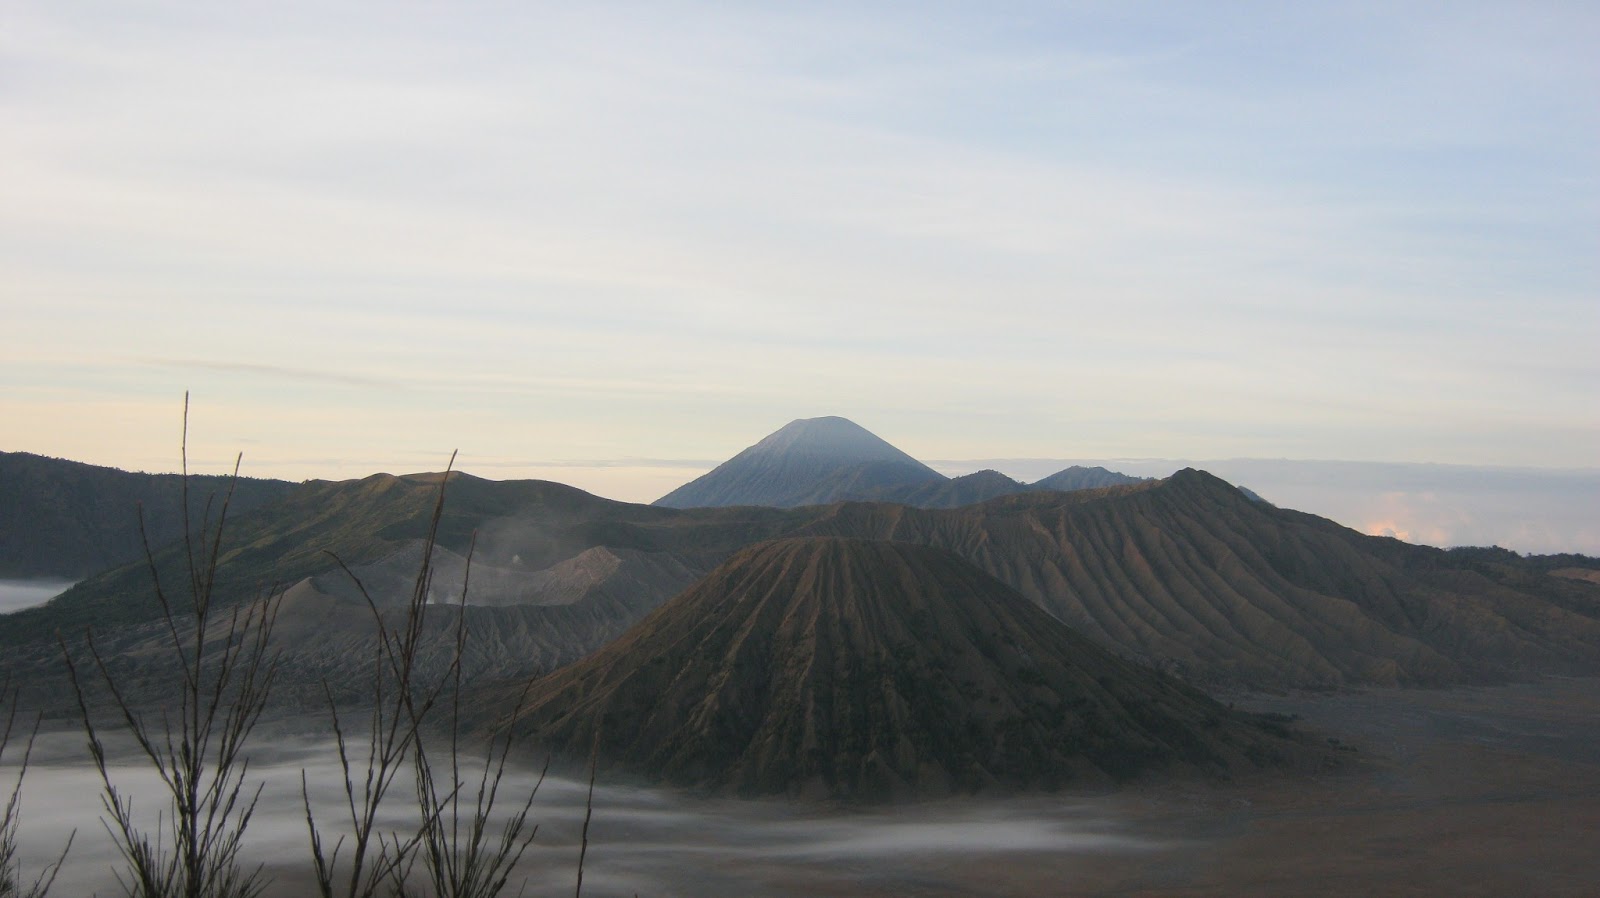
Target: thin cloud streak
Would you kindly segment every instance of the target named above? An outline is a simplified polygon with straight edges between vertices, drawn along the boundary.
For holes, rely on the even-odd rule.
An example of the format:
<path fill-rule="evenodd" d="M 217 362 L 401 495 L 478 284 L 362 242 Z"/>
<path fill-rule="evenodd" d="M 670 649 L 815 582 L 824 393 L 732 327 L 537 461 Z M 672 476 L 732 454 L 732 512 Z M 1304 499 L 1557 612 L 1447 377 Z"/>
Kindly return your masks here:
<path fill-rule="evenodd" d="M 271 378 L 284 378 L 299 381 L 361 387 L 396 388 L 401 386 L 395 382 L 334 372 L 277 365 L 195 359 L 137 359 L 143 364 L 183 371 L 193 370 L 265 376 Z"/>

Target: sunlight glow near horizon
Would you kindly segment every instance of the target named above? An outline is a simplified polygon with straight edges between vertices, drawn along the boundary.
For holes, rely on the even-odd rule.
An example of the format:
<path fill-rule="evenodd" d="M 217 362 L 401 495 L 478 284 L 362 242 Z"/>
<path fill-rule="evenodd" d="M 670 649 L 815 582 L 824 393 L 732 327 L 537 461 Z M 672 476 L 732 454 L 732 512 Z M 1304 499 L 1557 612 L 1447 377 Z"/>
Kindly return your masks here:
<path fill-rule="evenodd" d="M 182 391 L 195 393 L 193 459 L 215 471 L 244 451 L 246 474 L 297 479 L 440 468 L 453 447 L 490 477 L 575 472 L 599 493 L 645 499 L 693 476 L 678 465 L 725 458 L 792 418 L 839 413 L 920 457 L 1332 458 L 1569 468 L 1600 464 L 1600 259 L 1600 117 L 1589 86 L 1600 82 L 1600 14 L 1582 4 L 1103 6 L 1053 4 L 783 7 L 310 3 L 22 3 L 8 7 L 0 33 L 0 301 L 9 345 L 0 360 L 0 446 L 134 469 L 172 470 Z"/>

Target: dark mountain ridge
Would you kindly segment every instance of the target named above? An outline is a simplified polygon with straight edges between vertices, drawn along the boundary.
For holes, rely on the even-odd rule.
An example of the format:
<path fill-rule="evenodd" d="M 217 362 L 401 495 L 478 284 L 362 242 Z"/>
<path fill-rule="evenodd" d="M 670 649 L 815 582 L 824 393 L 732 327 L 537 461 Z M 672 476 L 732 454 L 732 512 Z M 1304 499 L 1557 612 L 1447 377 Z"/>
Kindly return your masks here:
<path fill-rule="evenodd" d="M 180 475 L 140 473 L 20 452 L 0 452 L 0 578 L 46 578 L 79 579 L 143 558 L 139 526 L 141 508 L 151 545 L 158 547 L 182 536 L 182 507 Z M 297 485 L 288 481 L 240 478 L 233 484 L 232 511 L 246 512 L 287 496 Z M 229 489 L 229 477 L 198 475 L 189 478 L 190 513 L 198 524 L 210 499 L 217 505 Z"/>
<path fill-rule="evenodd" d="M 764 509 L 709 509 L 686 516 L 683 512 L 604 499 L 567 485 L 545 481 L 491 481 L 452 471 L 438 537 L 439 548 L 462 555 L 477 541 L 476 562 L 490 566 L 517 556 L 519 567 L 529 573 L 543 570 L 597 546 L 710 556 L 714 561 L 751 542 L 778 535 L 810 518 L 808 514 Z M 338 569 L 336 558 L 353 567 L 377 562 L 424 538 L 443 473 L 400 475 L 381 474 L 343 482 L 309 481 L 273 505 L 233 517 L 224 536 L 216 600 L 231 603 Z M 45 605 L 0 616 L 0 645 L 51 639 L 57 629 L 72 633 L 91 625 L 103 629 L 153 620 L 160 611 L 150 591 L 151 570 L 140 560 L 83 581 Z M 155 551 L 156 568 L 165 583 L 183 583 L 185 559 L 180 544 L 170 544 Z"/>
<path fill-rule="evenodd" d="M 1124 485 L 1141 482 L 1147 479 L 1111 471 L 1101 466 L 1084 466 L 1074 465 L 1034 482 L 1030 488 L 1036 490 L 1074 491 Z"/>
<path fill-rule="evenodd" d="M 988 469 L 940 481 L 862 491 L 840 490 L 835 501 L 863 501 L 886 502 L 923 508 L 957 508 L 1020 493 L 1047 491 L 1076 491 L 1134 484 L 1144 480 L 1103 469 L 1073 466 L 1030 484 L 1021 482 L 996 471 Z"/>

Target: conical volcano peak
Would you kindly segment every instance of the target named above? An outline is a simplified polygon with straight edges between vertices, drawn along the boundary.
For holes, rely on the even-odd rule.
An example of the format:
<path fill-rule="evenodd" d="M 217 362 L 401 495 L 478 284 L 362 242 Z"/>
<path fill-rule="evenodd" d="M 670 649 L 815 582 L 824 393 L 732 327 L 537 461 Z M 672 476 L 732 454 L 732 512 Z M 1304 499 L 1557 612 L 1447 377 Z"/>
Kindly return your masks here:
<path fill-rule="evenodd" d="M 606 648 L 536 683 L 523 714 L 512 725 L 518 734 L 567 759 L 593 750 L 600 762 L 677 785 L 735 794 L 870 800 L 1082 783 L 1098 786 L 1156 769 L 1219 773 L 1291 747 L 1173 679 L 1112 656 L 965 560 L 945 550 L 902 542 L 823 537 L 779 539 L 742 550 Z"/>
<path fill-rule="evenodd" d="M 843 498 L 927 482 L 941 482 L 946 478 L 866 429 L 843 417 L 830 416 L 794 420 L 708 473 L 656 501 L 657 505 L 680 508 L 761 505 L 784 507 L 829 503 Z"/>
<path fill-rule="evenodd" d="M 1197 495 L 1207 495 L 1219 499 L 1230 500 L 1249 497 L 1239 487 L 1207 471 L 1190 467 L 1186 467 L 1175 472 L 1166 479 L 1164 485 L 1173 489 Z"/>
<path fill-rule="evenodd" d="M 921 465 L 915 459 L 849 419 L 835 416 L 795 419 L 750 448 L 754 450 L 773 453 L 795 452 L 832 458 L 842 462 L 897 461 Z"/>

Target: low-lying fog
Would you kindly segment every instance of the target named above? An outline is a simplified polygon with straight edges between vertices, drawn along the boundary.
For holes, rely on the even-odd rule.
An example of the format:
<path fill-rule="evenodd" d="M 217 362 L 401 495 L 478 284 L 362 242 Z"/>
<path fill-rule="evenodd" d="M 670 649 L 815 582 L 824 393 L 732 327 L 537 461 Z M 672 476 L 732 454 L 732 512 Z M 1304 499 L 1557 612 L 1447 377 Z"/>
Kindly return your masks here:
<path fill-rule="evenodd" d="M 1075 799 L 937 804 L 867 812 L 834 812 L 784 803 L 697 799 L 657 790 L 598 785 L 582 893 L 593 896 L 746 896 L 758 894 L 845 894 L 856 888 L 914 892 L 947 880 L 959 869 L 1021 856 L 1117 855 L 1132 863 L 1160 846 L 1115 821 L 1111 807 Z M 53 893 L 58 896 L 121 895 L 113 870 L 120 859 L 101 823 L 100 783 L 85 759 L 81 735 L 56 733 L 41 737 L 24 787 L 21 844 L 24 875 L 32 876 L 77 831 L 76 840 Z M 270 756 L 255 752 L 251 778 L 265 782 L 261 803 L 248 831 L 247 849 L 252 860 L 266 864 L 274 880 L 269 897 L 310 894 L 307 834 L 298 788 L 302 768 L 310 775 L 321 820 L 333 825 L 340 798 L 338 772 L 331 744 L 306 742 L 276 743 Z M 586 784 L 550 776 L 540 788 L 531 817 L 541 828 L 523 864 L 530 896 L 569 894 L 576 874 Z M 160 794 L 153 774 L 127 757 L 114 762 L 114 778 L 154 820 Z M 406 811 L 411 778 L 401 775 L 388 808 L 396 830 L 415 824 Z M 519 770 L 507 796 L 517 801 L 537 773 Z M 0 784 L 14 781 L 16 759 L 9 752 L 0 770 Z"/>
<path fill-rule="evenodd" d="M 65 591 L 73 585 L 74 581 L 53 579 L 19 580 L 0 579 L 0 614 L 7 613 L 42 604 Z"/>

